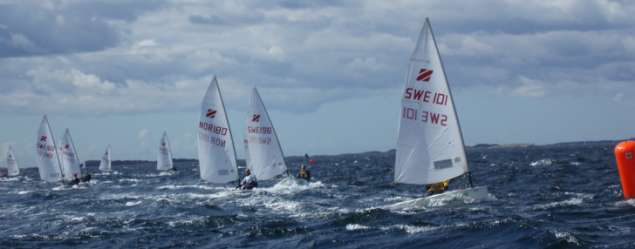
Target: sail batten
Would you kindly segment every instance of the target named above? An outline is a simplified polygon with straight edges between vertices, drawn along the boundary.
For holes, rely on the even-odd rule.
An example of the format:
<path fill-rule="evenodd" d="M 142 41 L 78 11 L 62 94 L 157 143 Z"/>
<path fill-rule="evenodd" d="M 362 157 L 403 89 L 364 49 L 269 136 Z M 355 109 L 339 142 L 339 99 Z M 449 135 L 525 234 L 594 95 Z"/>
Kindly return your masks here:
<path fill-rule="evenodd" d="M 251 109 L 247 121 L 247 133 L 245 141 L 246 145 L 246 152 L 250 168 L 258 180 L 268 180 L 287 171 L 287 167 L 284 161 L 284 155 L 276 132 L 266 108 L 256 88 L 252 90 L 251 105 Z"/>
<path fill-rule="evenodd" d="M 202 179 L 212 183 L 226 183 L 238 179 L 235 148 L 227 114 L 218 83 L 217 78 L 214 77 L 207 90 L 201 105 L 201 110 L 199 122 L 197 139 L 198 143 L 199 172 Z"/>
<path fill-rule="evenodd" d="M 164 132 L 160 142 L 159 148 L 159 152 L 157 162 L 157 170 L 162 171 L 170 170 L 173 169 L 173 161 L 171 149 L 169 141 L 167 134 L 167 132 Z"/>
<path fill-rule="evenodd" d="M 467 159 L 465 153 L 463 139 L 452 96 L 443 65 L 434 37 L 429 20 L 427 19 L 419 35 L 416 46 L 411 56 L 404 91 L 402 96 L 401 111 L 395 166 L 395 182 L 413 184 L 428 184 L 435 183 L 459 176 L 467 172 Z"/>

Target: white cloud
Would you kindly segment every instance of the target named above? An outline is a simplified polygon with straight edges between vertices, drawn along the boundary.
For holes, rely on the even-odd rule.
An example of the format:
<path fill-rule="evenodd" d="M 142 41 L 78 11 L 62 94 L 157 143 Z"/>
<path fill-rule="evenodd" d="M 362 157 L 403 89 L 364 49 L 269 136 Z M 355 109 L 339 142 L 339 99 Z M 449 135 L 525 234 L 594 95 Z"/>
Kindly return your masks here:
<path fill-rule="evenodd" d="M 524 77 L 520 77 L 519 81 L 520 85 L 514 88 L 511 92 L 512 95 L 530 97 L 542 97 L 546 95 L 546 90 L 543 82 L 542 82 Z"/>
<path fill-rule="evenodd" d="M 148 130 L 149 129 L 144 128 L 140 129 L 137 135 L 137 138 L 140 144 L 143 146 L 147 145 L 147 139 L 148 141 L 150 131 Z"/>
<path fill-rule="evenodd" d="M 371 1 L 331 2 L 327 3 L 170 1 L 160 8 L 155 4 L 148 5 L 123 2 L 115 4 L 130 7 L 131 12 L 122 13 L 112 12 L 111 6 L 84 4 L 77 2 L 50 3 L 48 8 L 36 9 L 61 27 L 71 29 L 78 21 L 94 19 L 118 41 L 106 40 L 98 45 L 100 37 L 81 28 L 82 42 L 95 39 L 93 46 L 85 46 L 69 52 L 58 47 L 59 56 L 39 56 L 0 59 L 0 111 L 6 112 L 94 114 L 187 110 L 195 110 L 212 75 L 219 75 L 223 90 L 229 101 L 240 106 L 252 85 L 261 88 L 276 108 L 297 112 L 311 111 L 325 103 L 351 98 L 364 98 L 369 92 L 393 88 L 403 80 L 408 58 L 424 16 L 431 16 L 449 77 L 454 87 L 477 85 L 500 87 L 515 95 L 539 97 L 548 94 L 576 94 L 575 88 L 564 91 L 549 82 L 575 82 L 579 89 L 586 84 L 600 88 L 599 82 L 627 81 L 634 76 L 624 71 L 635 57 L 635 45 L 630 14 L 635 7 L 631 2 L 595 1 L 507 1 L 487 0 L 483 2 L 423 1 L 404 0 L 391 2 Z M 26 50 L 37 50 L 40 43 L 29 42 L 30 36 L 14 38 Z M 81 10 L 95 15 L 81 15 L 75 19 L 73 14 Z M 469 11 L 456 12 L 457 3 Z M 70 39 L 76 34 L 67 32 Z M 607 97 L 614 96 L 606 90 Z"/>

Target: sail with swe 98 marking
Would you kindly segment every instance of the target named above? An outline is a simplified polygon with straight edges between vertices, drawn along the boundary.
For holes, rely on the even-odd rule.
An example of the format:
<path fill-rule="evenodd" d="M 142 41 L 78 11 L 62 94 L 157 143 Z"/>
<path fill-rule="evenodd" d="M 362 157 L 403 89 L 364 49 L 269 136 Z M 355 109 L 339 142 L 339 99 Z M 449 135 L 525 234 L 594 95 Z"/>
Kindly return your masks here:
<path fill-rule="evenodd" d="M 235 149 L 227 115 L 216 77 L 214 77 L 208 88 L 201 105 L 200 120 L 199 120 L 197 140 L 198 140 L 198 153 L 200 176 L 203 180 L 213 183 L 226 183 L 238 179 Z"/>
<path fill-rule="evenodd" d="M 284 161 L 284 156 L 276 133 L 265 106 L 256 88 L 253 88 L 251 100 L 251 109 L 247 121 L 247 133 L 245 141 L 246 155 L 249 168 L 252 170 L 258 180 L 267 180 L 284 173 L 287 169 L 286 165 Z"/>
<path fill-rule="evenodd" d="M 394 176 L 395 182 L 411 184 L 429 184 L 439 182 L 459 176 L 467 172 L 468 168 L 462 136 L 451 93 L 429 20 L 427 19 L 419 35 L 415 49 L 411 57 L 402 100 L 401 111 Z"/>

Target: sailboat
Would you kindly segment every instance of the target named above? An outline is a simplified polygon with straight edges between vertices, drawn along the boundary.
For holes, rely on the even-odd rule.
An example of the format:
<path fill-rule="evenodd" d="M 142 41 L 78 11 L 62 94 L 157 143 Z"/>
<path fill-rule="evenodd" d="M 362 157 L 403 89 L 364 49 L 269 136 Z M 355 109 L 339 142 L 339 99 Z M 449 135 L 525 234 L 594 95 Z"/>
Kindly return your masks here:
<path fill-rule="evenodd" d="M 77 150 L 73 142 L 69 129 L 66 129 L 63 138 L 61 146 L 61 155 L 62 169 L 64 173 L 64 180 L 71 181 L 76 178 L 74 177 L 81 178 L 81 171 L 80 166 L 81 162 L 77 154 Z"/>
<path fill-rule="evenodd" d="M 108 145 L 102 157 L 98 168 L 99 168 L 100 171 L 105 172 L 110 172 L 111 170 L 111 147 L 112 146 Z"/>
<path fill-rule="evenodd" d="M 161 171 L 165 171 L 174 169 L 171 149 L 169 141 L 167 134 L 167 132 L 164 132 L 160 142 L 159 148 L 159 152 L 157 162 L 157 170 Z"/>
<path fill-rule="evenodd" d="M 47 116 L 44 115 L 39 128 L 36 142 L 37 162 L 39 174 L 41 179 L 48 182 L 57 182 L 64 179 L 64 177 L 59 156 Z"/>
<path fill-rule="evenodd" d="M 396 154 L 396 159 L 394 173 L 394 181 L 398 183 L 426 185 L 437 183 L 464 175 L 469 176 L 468 164 L 460 125 L 447 79 L 429 20 L 427 18 L 419 35 L 415 49 L 411 56 L 405 87 L 401 103 L 401 114 Z M 471 176 L 468 183 L 472 187 Z"/>
<path fill-rule="evenodd" d="M 17 161 L 15 157 L 15 153 L 12 147 L 13 146 L 9 146 L 7 152 L 6 158 L 7 168 L 7 172 L 8 176 L 17 176 L 20 174 L 20 170 Z"/>
<path fill-rule="evenodd" d="M 200 175 L 201 179 L 213 183 L 227 183 L 234 180 L 238 180 L 236 154 L 232 135 L 223 100 L 218 84 L 217 78 L 214 77 L 208 88 L 201 104 L 200 119 L 199 119 L 197 140 L 198 142 L 198 155 Z"/>
<path fill-rule="evenodd" d="M 248 162 L 248 166 L 255 175 L 257 180 L 267 180 L 287 172 L 287 167 L 284 160 L 284 156 L 277 135 L 265 106 L 256 88 L 253 88 L 251 99 L 251 109 L 247 121 L 247 133 L 245 141 L 245 145 Z"/>

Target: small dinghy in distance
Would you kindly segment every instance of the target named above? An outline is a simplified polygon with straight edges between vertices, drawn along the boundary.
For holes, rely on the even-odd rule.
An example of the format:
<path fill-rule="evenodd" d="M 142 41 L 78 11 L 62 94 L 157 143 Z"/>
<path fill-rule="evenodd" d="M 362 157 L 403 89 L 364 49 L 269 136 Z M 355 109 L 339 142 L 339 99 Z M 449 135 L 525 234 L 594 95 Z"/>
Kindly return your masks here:
<path fill-rule="evenodd" d="M 198 148 L 199 171 L 201 179 L 211 183 L 224 184 L 238 179 L 236 155 L 233 139 L 220 89 L 216 77 L 214 77 L 208 88 L 201 104 L 201 108 L 197 134 Z"/>
<path fill-rule="evenodd" d="M 111 170 L 111 147 L 112 146 L 108 145 L 100 161 L 100 163 L 98 169 L 102 172 L 110 172 Z"/>
<path fill-rule="evenodd" d="M 10 177 L 19 176 L 20 172 L 19 166 L 16 159 L 14 150 L 12 146 L 9 146 L 7 152 L 6 158 L 7 168 L 7 175 Z"/>
<path fill-rule="evenodd" d="M 71 136 L 69 129 L 66 129 L 62 140 L 61 149 L 61 155 L 62 169 L 64 173 L 64 178 L 69 184 L 74 185 L 79 183 L 83 177 L 82 175 L 80 166 L 81 162 L 78 156 L 76 148 Z"/>
<path fill-rule="evenodd" d="M 159 152 L 157 160 L 157 170 L 160 171 L 165 171 L 174 170 L 173 160 L 172 155 L 171 149 L 169 141 L 167 134 L 168 133 L 164 131 L 164 132 L 161 139 L 159 147 Z"/>
<path fill-rule="evenodd" d="M 416 46 L 411 57 L 404 92 L 402 96 L 401 114 L 395 162 L 394 181 L 399 183 L 425 185 L 438 183 L 464 175 L 469 177 L 468 164 L 461 129 L 454 105 L 451 91 L 449 87 L 439 52 L 434 37 L 429 20 L 427 18 L 418 38 Z M 480 187 L 451 191 L 440 194 L 399 203 L 392 205 L 398 207 L 423 205 L 452 196 L 488 196 L 486 187 Z M 471 177 L 469 183 L 472 188 Z"/>
<path fill-rule="evenodd" d="M 268 180 L 287 172 L 287 167 L 284 159 L 284 155 L 275 129 L 265 106 L 256 88 L 253 88 L 251 99 L 251 108 L 247 120 L 247 126 L 245 143 L 246 155 L 248 167 L 255 175 L 257 180 Z"/>

